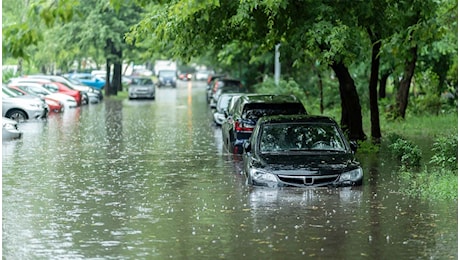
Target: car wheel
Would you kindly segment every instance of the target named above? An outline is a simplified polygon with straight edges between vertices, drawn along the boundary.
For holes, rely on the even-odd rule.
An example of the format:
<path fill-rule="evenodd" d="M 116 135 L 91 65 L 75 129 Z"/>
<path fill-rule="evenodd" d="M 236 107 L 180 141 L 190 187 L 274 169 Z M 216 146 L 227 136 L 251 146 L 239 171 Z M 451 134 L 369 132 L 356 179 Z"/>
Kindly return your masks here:
<path fill-rule="evenodd" d="M 89 97 L 87 95 L 83 95 L 82 102 L 80 102 L 84 105 L 88 105 L 89 103 Z"/>
<path fill-rule="evenodd" d="M 7 112 L 5 116 L 14 120 L 18 122 L 22 122 L 28 119 L 27 114 L 24 112 L 23 111 L 14 109 Z"/>

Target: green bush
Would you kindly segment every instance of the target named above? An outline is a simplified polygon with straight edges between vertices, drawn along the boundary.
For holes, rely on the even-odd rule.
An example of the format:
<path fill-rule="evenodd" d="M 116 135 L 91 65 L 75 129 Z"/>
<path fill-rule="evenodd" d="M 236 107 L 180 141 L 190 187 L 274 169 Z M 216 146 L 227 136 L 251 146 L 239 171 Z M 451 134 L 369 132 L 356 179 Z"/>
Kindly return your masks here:
<path fill-rule="evenodd" d="M 420 166 L 421 156 L 421 152 L 420 148 L 416 145 L 404 139 L 400 138 L 397 139 L 397 140 L 389 145 L 390 150 L 392 155 L 400 161 L 404 167 L 416 167 Z"/>
<path fill-rule="evenodd" d="M 430 163 L 436 167 L 443 168 L 452 171 L 458 171 L 458 135 L 452 135 L 439 137 L 434 142 L 432 150 L 434 154 L 431 158 Z"/>

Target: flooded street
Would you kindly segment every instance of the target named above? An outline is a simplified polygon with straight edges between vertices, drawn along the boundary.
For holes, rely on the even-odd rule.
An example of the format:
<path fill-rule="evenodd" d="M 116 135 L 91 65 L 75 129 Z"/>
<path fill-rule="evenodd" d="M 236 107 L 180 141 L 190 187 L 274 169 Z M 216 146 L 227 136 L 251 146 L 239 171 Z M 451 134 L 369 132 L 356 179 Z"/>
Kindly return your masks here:
<path fill-rule="evenodd" d="M 395 166 L 384 153 L 375 158 L 368 155 L 360 156 L 364 172 L 364 185 L 358 188 L 324 189 L 275 189 L 246 187 L 240 173 L 241 161 L 223 152 L 220 129 L 214 126 L 206 101 L 204 83 L 183 82 L 176 88 L 157 88 L 156 100 L 129 100 L 119 101 L 105 100 L 100 104 L 86 106 L 50 116 L 47 121 L 30 122 L 19 125 L 24 134 L 21 140 L 4 142 L 2 146 L 2 182 L 3 259 L 304 259 L 308 258 L 331 259 L 457 259 L 458 255 L 457 202 L 433 202 L 414 199 L 400 193 Z"/>

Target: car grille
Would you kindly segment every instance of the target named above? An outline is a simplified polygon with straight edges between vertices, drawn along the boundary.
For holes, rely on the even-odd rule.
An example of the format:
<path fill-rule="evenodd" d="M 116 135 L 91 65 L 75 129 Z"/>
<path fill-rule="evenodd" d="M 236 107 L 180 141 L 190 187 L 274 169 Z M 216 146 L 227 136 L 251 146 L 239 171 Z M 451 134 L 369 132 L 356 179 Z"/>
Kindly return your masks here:
<path fill-rule="evenodd" d="M 333 175 L 329 175 L 307 176 L 301 176 L 281 175 L 277 175 L 280 180 L 280 181 L 287 185 L 302 186 L 313 186 L 324 185 L 335 182 L 338 178 L 339 177 L 338 173 Z"/>

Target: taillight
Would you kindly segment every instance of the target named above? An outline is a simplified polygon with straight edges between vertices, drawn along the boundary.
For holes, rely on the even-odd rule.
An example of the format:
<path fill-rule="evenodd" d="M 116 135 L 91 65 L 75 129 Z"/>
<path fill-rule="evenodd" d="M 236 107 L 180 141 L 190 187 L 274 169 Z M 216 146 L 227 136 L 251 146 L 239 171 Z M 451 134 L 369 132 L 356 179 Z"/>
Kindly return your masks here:
<path fill-rule="evenodd" d="M 247 132 L 252 133 L 253 129 L 253 126 L 251 125 L 246 125 L 242 122 L 240 123 L 239 121 L 235 121 L 235 131 L 242 132 Z"/>

